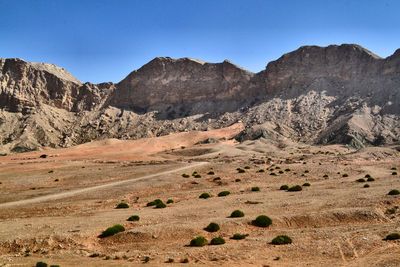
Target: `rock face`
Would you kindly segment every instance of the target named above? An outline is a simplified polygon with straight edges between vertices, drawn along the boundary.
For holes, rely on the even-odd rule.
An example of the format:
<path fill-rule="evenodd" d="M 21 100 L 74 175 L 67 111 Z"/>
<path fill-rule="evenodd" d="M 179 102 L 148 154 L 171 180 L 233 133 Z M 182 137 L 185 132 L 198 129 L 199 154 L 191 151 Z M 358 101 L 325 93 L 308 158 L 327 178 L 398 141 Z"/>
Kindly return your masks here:
<path fill-rule="evenodd" d="M 242 140 L 260 138 L 275 140 L 282 136 L 297 141 L 322 144 L 338 143 L 349 144 L 355 147 L 400 143 L 400 48 L 391 56 L 384 59 L 357 45 L 346 45 L 324 47 L 304 46 L 268 64 L 265 70 L 255 74 L 245 70 L 227 61 L 220 63 L 209 63 L 188 58 L 172 59 L 167 57 L 157 58 L 130 74 L 118 84 L 106 83 L 96 85 L 88 83 L 83 84 L 64 69 L 51 64 L 25 62 L 19 59 L 0 59 L 0 139 L 3 151 L 24 151 L 48 146 L 63 147 L 103 138 L 137 138 L 163 135 L 173 132 L 191 130 L 203 130 L 228 126 L 240 120 L 246 125 L 246 129 L 238 138 Z"/>

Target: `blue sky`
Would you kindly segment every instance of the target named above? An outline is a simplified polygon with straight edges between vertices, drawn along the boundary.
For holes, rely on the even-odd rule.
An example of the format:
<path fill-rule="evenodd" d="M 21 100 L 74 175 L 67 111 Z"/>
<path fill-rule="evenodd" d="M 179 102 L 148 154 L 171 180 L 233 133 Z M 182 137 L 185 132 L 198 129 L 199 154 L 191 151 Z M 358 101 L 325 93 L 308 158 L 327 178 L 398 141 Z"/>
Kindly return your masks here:
<path fill-rule="evenodd" d="M 400 1 L 394 0 L 357 1 L 353 0 L 278 0 L 274 1 L 262 0 L 146 0 L 139 1 L 131 0 L 64 0 L 0 0 L 0 58 L 18 57 L 30 61 L 52 63 L 65 68 L 82 81 L 96 83 L 108 81 L 118 82 L 132 71 L 139 68 L 155 57 L 168 56 L 175 58 L 186 57 L 196 58 L 211 62 L 221 62 L 226 58 L 250 71 L 257 72 L 263 70 L 268 62 L 303 45 L 318 45 L 325 46 L 331 44 L 356 43 L 361 45 L 382 57 L 387 57 L 400 47 Z"/>

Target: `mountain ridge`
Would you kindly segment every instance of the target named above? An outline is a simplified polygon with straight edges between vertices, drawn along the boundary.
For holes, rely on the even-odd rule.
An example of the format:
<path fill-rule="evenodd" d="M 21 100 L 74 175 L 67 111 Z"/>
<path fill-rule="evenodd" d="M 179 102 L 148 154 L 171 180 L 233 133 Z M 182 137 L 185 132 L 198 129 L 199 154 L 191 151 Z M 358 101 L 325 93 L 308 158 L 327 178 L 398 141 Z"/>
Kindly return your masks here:
<path fill-rule="evenodd" d="M 46 147 L 65 147 L 93 140 L 108 138 L 133 139 L 163 135 L 178 131 L 204 130 L 225 127 L 241 120 L 247 128 L 238 138 L 243 141 L 259 136 L 278 143 L 279 138 L 288 138 L 301 142 L 322 144 L 341 143 L 356 146 L 393 144 L 400 141 L 400 49 L 390 56 L 381 58 L 361 46 L 352 44 L 323 46 L 303 46 L 268 63 L 265 69 L 257 73 L 252 73 L 227 60 L 219 63 L 212 63 L 190 58 L 157 57 L 130 73 L 118 83 L 107 82 L 98 84 L 82 83 L 63 68 L 47 63 L 32 63 L 17 59 L 0 59 L 0 139 L 5 152 L 13 151 L 18 152 Z"/>

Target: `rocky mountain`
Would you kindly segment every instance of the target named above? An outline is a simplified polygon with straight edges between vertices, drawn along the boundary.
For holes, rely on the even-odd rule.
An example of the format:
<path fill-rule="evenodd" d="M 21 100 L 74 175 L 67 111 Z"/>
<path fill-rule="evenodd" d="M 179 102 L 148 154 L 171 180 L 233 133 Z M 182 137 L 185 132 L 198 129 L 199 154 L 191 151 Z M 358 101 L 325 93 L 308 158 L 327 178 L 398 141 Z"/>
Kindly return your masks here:
<path fill-rule="evenodd" d="M 119 83 L 83 84 L 64 69 L 51 64 L 32 63 L 17 59 L 0 59 L 0 153 L 18 152 L 49 147 L 65 147 L 97 139 L 112 138 L 132 139 L 163 135 L 179 131 L 202 130 L 224 127 L 242 120 L 247 129 L 238 136 L 238 140 L 264 138 L 274 142 L 287 138 L 297 141 L 318 144 L 343 143 L 358 147 L 399 143 L 400 133 L 400 48 L 392 56 L 383 59 L 360 46 L 344 44 L 325 47 L 305 46 L 287 54 L 268 64 L 266 69 L 256 74 L 245 70 L 226 60 L 221 63 L 208 63 L 190 58 L 174 59 L 166 57 L 156 58 L 130 74 Z"/>

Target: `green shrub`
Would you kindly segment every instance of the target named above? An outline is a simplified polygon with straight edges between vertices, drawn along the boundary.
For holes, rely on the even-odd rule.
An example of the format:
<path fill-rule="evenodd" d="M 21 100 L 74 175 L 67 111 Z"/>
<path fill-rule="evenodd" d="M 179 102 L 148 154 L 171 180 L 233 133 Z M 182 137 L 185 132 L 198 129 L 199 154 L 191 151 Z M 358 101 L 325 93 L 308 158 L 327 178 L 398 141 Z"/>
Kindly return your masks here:
<path fill-rule="evenodd" d="M 306 175 L 304 173 L 300 175 L 303 177 Z"/>
<path fill-rule="evenodd" d="M 303 164 L 307 164 L 307 162 L 303 162 Z"/>
<path fill-rule="evenodd" d="M 400 193 L 400 191 L 396 189 L 392 189 L 394 190 L 389 191 L 388 195 L 399 195 Z"/>
<path fill-rule="evenodd" d="M 174 259 L 172 258 L 170 258 L 165 262 L 169 263 L 173 263 L 174 261 Z"/>
<path fill-rule="evenodd" d="M 210 245 L 218 245 L 225 244 L 225 242 L 224 238 L 220 237 L 216 237 L 212 239 L 210 243 Z"/>
<path fill-rule="evenodd" d="M 369 184 L 366 184 L 362 187 L 367 188 L 371 187 L 370 186 Z"/>
<path fill-rule="evenodd" d="M 385 212 L 385 214 L 395 214 L 397 210 L 398 207 L 394 207 L 392 208 L 388 208 Z"/>
<path fill-rule="evenodd" d="M 175 203 L 174 202 L 174 200 L 172 199 L 168 199 L 166 203 L 169 204 Z"/>
<path fill-rule="evenodd" d="M 120 232 L 126 231 L 125 230 L 125 229 L 122 225 L 118 224 L 115 225 L 108 228 L 104 231 L 103 232 L 99 237 L 102 238 L 106 237 L 111 236 Z"/>
<path fill-rule="evenodd" d="M 246 238 L 246 235 L 241 234 L 239 233 L 235 233 L 232 237 L 231 239 L 237 240 L 241 240 Z"/>
<path fill-rule="evenodd" d="M 371 182 L 376 180 L 372 177 L 368 177 L 367 180 L 367 181 Z"/>
<path fill-rule="evenodd" d="M 209 193 L 205 192 L 203 193 L 198 197 L 201 198 L 206 199 L 211 197 Z"/>
<path fill-rule="evenodd" d="M 285 172 L 281 170 L 277 173 L 282 174 Z"/>
<path fill-rule="evenodd" d="M 36 265 L 36 267 L 47 267 L 48 266 L 47 263 L 41 262 L 37 262 Z"/>
<path fill-rule="evenodd" d="M 222 192 L 218 193 L 218 197 L 221 197 L 229 195 L 231 193 L 228 191 L 220 191 Z"/>
<path fill-rule="evenodd" d="M 277 245 L 290 244 L 292 243 L 292 239 L 289 236 L 285 235 L 279 235 L 275 237 L 271 242 L 271 244 Z"/>
<path fill-rule="evenodd" d="M 129 221 L 139 221 L 140 219 L 141 218 L 137 215 L 133 215 L 131 216 L 126 220 Z"/>
<path fill-rule="evenodd" d="M 159 199 L 155 199 L 155 200 L 148 202 L 146 206 L 156 206 L 158 204 L 163 202 Z"/>
<path fill-rule="evenodd" d="M 148 256 L 147 255 L 143 261 L 146 263 L 150 261 L 150 257 Z"/>
<path fill-rule="evenodd" d="M 239 168 L 238 171 L 238 173 L 244 173 L 246 171 L 243 169 Z"/>
<path fill-rule="evenodd" d="M 244 217 L 244 212 L 239 210 L 235 210 L 231 213 L 230 217 L 234 218 L 239 217 Z"/>
<path fill-rule="evenodd" d="M 192 176 L 194 176 L 199 173 L 196 171 L 195 170 L 192 174 Z"/>
<path fill-rule="evenodd" d="M 116 209 L 122 209 L 129 208 L 129 205 L 126 203 L 119 203 L 116 207 Z"/>
<path fill-rule="evenodd" d="M 155 208 L 159 209 L 162 208 L 166 208 L 167 207 L 165 203 L 161 202 L 158 202 L 155 207 Z"/>
<path fill-rule="evenodd" d="M 207 245 L 208 241 L 205 237 L 201 236 L 196 236 L 198 237 L 193 238 L 190 243 L 190 246 L 199 247 L 201 247 Z"/>
<path fill-rule="evenodd" d="M 397 175 L 397 172 L 392 172 L 392 175 Z"/>
<path fill-rule="evenodd" d="M 215 174 L 214 171 L 210 171 L 206 174 L 210 175 L 214 175 Z"/>
<path fill-rule="evenodd" d="M 400 234 L 398 233 L 390 233 L 392 234 L 388 234 L 385 239 L 386 240 L 395 240 L 400 239 Z"/>
<path fill-rule="evenodd" d="M 211 222 L 208 226 L 204 228 L 205 231 L 212 232 L 218 232 L 216 231 L 220 230 L 220 228 L 218 224 L 213 222 Z"/>
<path fill-rule="evenodd" d="M 194 178 L 201 178 L 201 175 L 200 174 L 196 174 L 195 176 L 194 174 Z"/>
<path fill-rule="evenodd" d="M 370 178 L 373 177 L 369 174 L 366 174 L 365 177 L 366 178 Z"/>
<path fill-rule="evenodd" d="M 397 170 L 397 168 L 396 167 L 392 167 L 391 170 Z"/>
<path fill-rule="evenodd" d="M 365 179 L 363 178 L 359 178 L 361 179 L 357 179 L 356 181 L 361 183 L 365 182 Z"/>
<path fill-rule="evenodd" d="M 244 169 L 250 169 L 250 166 L 245 166 Z"/>
<path fill-rule="evenodd" d="M 305 170 L 304 173 L 309 173 L 310 171 L 309 170 Z"/>
<path fill-rule="evenodd" d="M 344 177 L 348 177 L 348 175 L 349 174 L 345 173 L 341 176 Z"/>
<path fill-rule="evenodd" d="M 189 262 L 188 258 L 186 258 L 182 260 L 181 263 L 188 263 Z"/>
<path fill-rule="evenodd" d="M 267 227 L 272 224 L 272 220 L 267 216 L 265 215 L 260 215 L 253 221 L 253 225 L 260 227 Z"/>
<path fill-rule="evenodd" d="M 255 186 L 251 188 L 251 191 L 260 191 L 260 188 L 257 186 Z"/>
<path fill-rule="evenodd" d="M 276 176 L 277 174 L 273 172 L 271 172 L 270 175 L 272 176 Z"/>
<path fill-rule="evenodd" d="M 235 182 L 240 182 L 241 180 L 242 179 L 237 179 L 239 178 L 235 179 Z"/>
<path fill-rule="evenodd" d="M 280 188 L 280 190 L 288 190 L 289 188 L 289 186 L 287 185 L 282 185 Z"/>
<path fill-rule="evenodd" d="M 303 186 L 311 186 L 311 184 L 307 182 L 302 185 Z"/>
<path fill-rule="evenodd" d="M 182 174 L 182 177 L 185 178 L 189 178 L 191 176 L 187 174 Z"/>
<path fill-rule="evenodd" d="M 294 186 L 293 186 L 289 188 L 288 189 L 289 193 L 290 192 L 302 191 L 302 187 L 300 185 L 296 185 Z"/>
<path fill-rule="evenodd" d="M 326 178 L 330 177 L 326 174 L 322 176 L 324 177 L 322 178 Z"/>
<path fill-rule="evenodd" d="M 261 169 L 256 172 L 261 173 L 265 172 L 264 169 Z"/>
<path fill-rule="evenodd" d="M 59 180 L 57 177 L 54 181 L 54 182 L 58 182 Z"/>
<path fill-rule="evenodd" d="M 288 172 L 292 171 L 288 168 L 284 170 L 286 171 L 284 172 Z"/>

